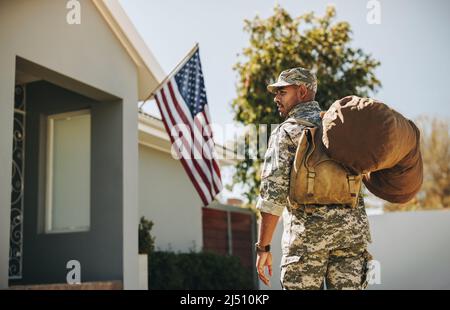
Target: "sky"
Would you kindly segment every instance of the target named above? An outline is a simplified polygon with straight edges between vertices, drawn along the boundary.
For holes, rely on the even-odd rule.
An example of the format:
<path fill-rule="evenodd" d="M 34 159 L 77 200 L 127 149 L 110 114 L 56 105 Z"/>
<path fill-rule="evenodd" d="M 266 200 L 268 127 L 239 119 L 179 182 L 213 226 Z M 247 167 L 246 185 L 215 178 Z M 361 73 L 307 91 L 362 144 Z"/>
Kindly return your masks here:
<path fill-rule="evenodd" d="M 313 11 L 322 16 L 328 4 L 333 4 L 337 11 L 336 21 L 348 21 L 353 31 L 353 47 L 360 48 L 382 63 L 375 74 L 383 85 L 379 91 L 371 96 L 382 101 L 412 120 L 423 114 L 450 119 L 450 98 L 446 91 L 450 88 L 448 76 L 450 72 L 450 1 L 446 0 L 379 0 L 381 11 L 380 24 L 369 24 L 367 20 L 369 0 L 336 0 L 332 1 L 314 0 L 188 0 L 119 0 L 129 17 L 165 72 L 169 73 L 198 41 L 200 48 L 200 53 L 212 122 L 223 125 L 234 123 L 231 102 L 236 96 L 236 83 L 238 79 L 232 67 L 238 60 L 238 54 L 248 45 L 249 35 L 243 31 L 244 19 L 253 19 L 257 14 L 265 19 L 272 14 L 274 5 L 277 3 L 284 8 L 294 17 Z M 214 132 L 216 141 L 223 144 L 233 134 L 231 130 L 227 132 Z M 143 109 L 152 114 L 159 115 L 154 102 L 149 101 Z"/>

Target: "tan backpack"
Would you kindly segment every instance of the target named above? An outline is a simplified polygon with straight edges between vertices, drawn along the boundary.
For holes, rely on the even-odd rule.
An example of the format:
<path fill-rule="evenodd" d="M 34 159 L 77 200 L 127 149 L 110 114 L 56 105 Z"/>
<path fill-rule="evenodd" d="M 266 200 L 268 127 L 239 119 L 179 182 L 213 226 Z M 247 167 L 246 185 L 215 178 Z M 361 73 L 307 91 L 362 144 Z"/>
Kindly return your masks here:
<path fill-rule="evenodd" d="M 301 205 L 316 205 L 339 204 L 349 205 L 353 208 L 357 206 L 359 193 L 362 181 L 362 175 L 351 172 L 341 164 L 328 156 L 325 151 L 325 147 L 322 142 L 322 128 L 305 120 L 297 119 L 287 119 L 286 122 L 305 126 L 298 143 L 294 161 L 291 170 L 290 176 L 289 203 L 293 208 L 297 208 Z"/>

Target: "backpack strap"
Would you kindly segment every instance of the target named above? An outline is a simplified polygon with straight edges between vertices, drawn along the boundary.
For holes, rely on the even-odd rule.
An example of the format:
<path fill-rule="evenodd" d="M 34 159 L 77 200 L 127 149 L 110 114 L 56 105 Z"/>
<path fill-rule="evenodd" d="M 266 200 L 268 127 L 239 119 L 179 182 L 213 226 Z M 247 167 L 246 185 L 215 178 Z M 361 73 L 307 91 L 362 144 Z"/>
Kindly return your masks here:
<path fill-rule="evenodd" d="M 349 190 L 351 197 L 356 197 L 358 193 L 357 194 L 356 182 L 355 178 L 357 177 L 353 175 L 348 175 L 347 177 L 349 186 Z"/>
<path fill-rule="evenodd" d="M 310 157 L 314 151 L 316 147 L 313 134 L 309 129 L 307 134 L 308 134 L 310 141 L 309 150 L 306 152 L 305 157 L 305 166 L 307 169 L 308 174 L 307 175 L 307 195 L 310 197 L 314 196 L 314 186 L 316 174 L 314 166 L 309 166 L 308 162 Z"/>
<path fill-rule="evenodd" d="M 284 122 L 279 125 L 277 130 L 281 128 L 282 125 L 286 123 L 293 124 L 302 125 L 306 127 L 313 128 L 318 126 L 316 125 L 303 119 L 287 118 Z M 286 130 L 285 131 L 288 137 L 291 141 L 294 146 L 295 144 L 294 142 Z"/>

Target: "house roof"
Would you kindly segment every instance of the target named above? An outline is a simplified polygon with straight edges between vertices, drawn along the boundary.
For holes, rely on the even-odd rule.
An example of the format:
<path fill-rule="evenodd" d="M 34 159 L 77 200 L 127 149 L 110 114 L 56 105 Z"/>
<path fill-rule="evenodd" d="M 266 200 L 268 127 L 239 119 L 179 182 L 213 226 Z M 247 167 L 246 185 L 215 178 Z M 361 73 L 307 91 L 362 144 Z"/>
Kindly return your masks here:
<path fill-rule="evenodd" d="M 123 9 L 118 0 L 93 0 L 93 2 L 107 23 L 136 65 L 138 70 L 138 97 L 140 101 L 144 100 L 160 83 L 164 79 L 166 75 L 158 62 L 140 35 Z"/>
<path fill-rule="evenodd" d="M 171 154 L 171 144 L 169 136 L 164 127 L 162 120 L 154 116 L 148 114 L 142 111 L 139 111 L 138 132 L 139 144 L 167 153 Z M 221 166 L 234 165 L 237 161 L 234 151 L 215 142 L 215 150 L 219 159 L 219 163 Z"/>

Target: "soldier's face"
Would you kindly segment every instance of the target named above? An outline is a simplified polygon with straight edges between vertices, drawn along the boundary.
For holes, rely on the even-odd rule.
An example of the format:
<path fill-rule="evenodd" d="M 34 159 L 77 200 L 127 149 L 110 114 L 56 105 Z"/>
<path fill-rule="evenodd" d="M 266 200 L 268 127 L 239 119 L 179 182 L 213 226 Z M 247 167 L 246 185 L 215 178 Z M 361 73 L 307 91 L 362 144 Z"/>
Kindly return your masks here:
<path fill-rule="evenodd" d="M 277 106 L 280 116 L 286 117 L 291 109 L 301 101 L 300 92 L 299 86 L 293 85 L 282 87 L 276 91 L 276 93 L 274 100 Z"/>

